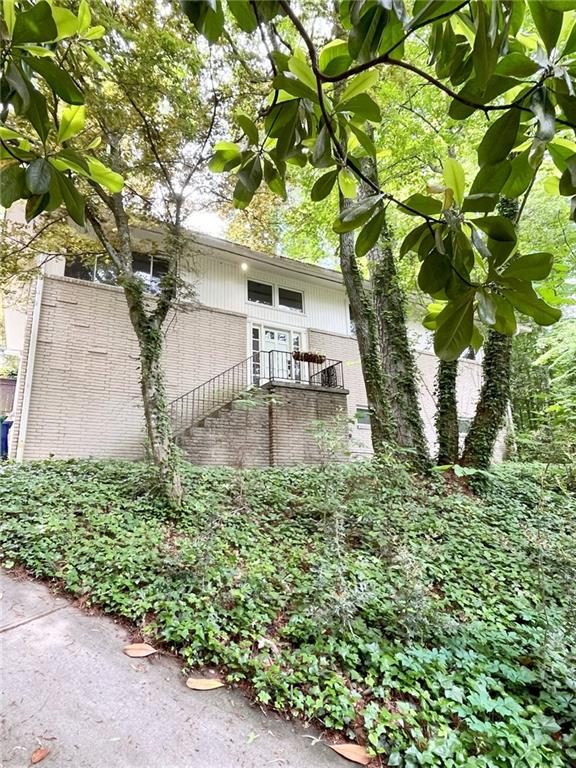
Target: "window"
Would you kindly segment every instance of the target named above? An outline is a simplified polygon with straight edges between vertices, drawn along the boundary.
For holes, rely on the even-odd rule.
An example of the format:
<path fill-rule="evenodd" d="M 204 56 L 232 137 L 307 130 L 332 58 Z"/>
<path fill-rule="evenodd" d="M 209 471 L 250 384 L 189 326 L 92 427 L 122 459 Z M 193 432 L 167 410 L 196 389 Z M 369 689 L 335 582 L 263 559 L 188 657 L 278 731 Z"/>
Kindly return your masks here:
<path fill-rule="evenodd" d="M 279 287 L 278 292 L 278 302 L 280 307 L 286 308 L 296 312 L 303 312 L 303 295 L 299 292 Z"/>
<path fill-rule="evenodd" d="M 68 277 L 111 285 L 115 285 L 117 281 L 117 269 L 107 256 L 97 256 L 91 262 L 75 257 L 66 261 L 64 274 Z M 168 260 L 162 257 L 149 254 L 134 254 L 132 260 L 132 268 L 135 275 L 143 280 L 151 293 L 159 293 L 160 278 L 168 271 Z"/>
<path fill-rule="evenodd" d="M 472 421 L 473 419 L 469 418 L 462 417 L 458 419 L 458 425 L 459 434 L 462 438 L 467 435 L 471 427 Z"/>
<path fill-rule="evenodd" d="M 370 415 L 368 407 L 358 406 L 356 410 L 356 422 L 358 427 L 366 429 L 370 427 Z"/>
<path fill-rule="evenodd" d="M 271 306 L 273 305 L 273 286 L 267 284 L 254 281 L 248 279 L 248 301 Z"/>
<path fill-rule="evenodd" d="M 71 260 L 66 260 L 64 275 L 68 277 L 89 281 L 94 281 L 94 262 L 89 263 L 78 257 L 75 257 Z"/>

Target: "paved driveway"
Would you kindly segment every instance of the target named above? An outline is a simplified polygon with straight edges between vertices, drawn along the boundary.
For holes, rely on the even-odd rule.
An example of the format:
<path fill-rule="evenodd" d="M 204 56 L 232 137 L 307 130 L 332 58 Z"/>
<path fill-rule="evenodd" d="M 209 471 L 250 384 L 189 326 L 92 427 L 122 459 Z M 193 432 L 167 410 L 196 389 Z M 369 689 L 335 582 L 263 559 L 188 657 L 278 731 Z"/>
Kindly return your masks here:
<path fill-rule="evenodd" d="M 131 659 L 122 653 L 122 646 L 129 640 L 126 630 L 110 619 L 88 615 L 61 598 L 53 596 L 46 587 L 29 580 L 18 580 L 0 571 L 0 618 L 2 714 L 0 768 L 24 768 L 37 748 L 46 747 L 51 751 L 40 764 L 44 768 L 133 768 L 342 768 L 349 764 L 322 743 L 313 743 L 314 731 L 259 711 L 239 691 L 223 689 L 197 693 L 186 688 L 177 660 L 158 655 L 143 659 Z"/>

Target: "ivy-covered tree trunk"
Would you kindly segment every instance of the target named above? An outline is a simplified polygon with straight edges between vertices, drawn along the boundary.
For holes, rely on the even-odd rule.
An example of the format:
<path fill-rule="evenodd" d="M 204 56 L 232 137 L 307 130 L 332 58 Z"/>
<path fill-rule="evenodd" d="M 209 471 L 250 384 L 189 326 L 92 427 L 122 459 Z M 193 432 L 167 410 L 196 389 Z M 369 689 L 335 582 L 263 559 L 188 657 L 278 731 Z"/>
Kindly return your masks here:
<path fill-rule="evenodd" d="M 498 432 L 502 426 L 510 395 L 510 367 L 512 343 L 512 337 L 490 330 L 484 346 L 483 375 L 483 383 L 473 422 L 466 438 L 460 464 L 485 470 L 489 467 Z"/>
<path fill-rule="evenodd" d="M 133 252 L 130 226 L 121 193 L 110 196 L 101 195 L 115 218 L 118 240 L 117 245 L 112 242 L 94 210 L 87 206 L 87 217 L 91 223 L 97 236 L 117 270 L 119 283 L 123 289 L 129 313 L 129 317 L 139 345 L 140 381 L 142 400 L 150 457 L 158 469 L 161 482 L 168 498 L 177 506 L 182 503 L 183 489 L 178 464 L 177 448 L 173 439 L 172 428 L 167 406 L 165 382 L 161 361 L 163 346 L 162 327 L 176 299 L 178 283 L 178 265 L 181 254 L 181 244 L 179 214 L 167 240 L 169 256 L 167 274 L 161 278 L 159 295 L 154 299 L 146 294 L 146 286 L 134 273 L 132 267 Z"/>
<path fill-rule="evenodd" d="M 397 445 L 409 451 L 409 461 L 419 469 L 429 466 L 429 456 L 421 417 L 417 385 L 417 371 L 408 338 L 404 304 L 404 296 L 399 281 L 388 228 L 385 220 L 379 242 L 366 254 L 369 260 L 374 306 L 377 319 L 383 371 L 388 390 L 395 429 L 395 440 Z M 362 160 L 362 170 L 366 176 L 378 183 L 377 170 L 372 158 Z M 364 182 L 359 189 L 359 198 L 369 195 L 371 191 Z"/>
<path fill-rule="evenodd" d="M 472 425 L 466 437 L 460 464 L 484 470 L 489 467 L 498 433 L 502 426 L 510 397 L 511 360 L 512 356 L 512 337 L 490 329 L 484 347 L 483 372 L 483 382 Z M 518 200 L 502 198 L 498 206 L 499 213 L 515 223 L 518 213 Z"/>
<path fill-rule="evenodd" d="M 438 365 L 436 381 L 436 396 L 437 404 L 435 421 L 438 444 L 437 462 L 439 465 L 454 464 L 458 462 L 459 448 L 459 434 L 457 404 L 457 383 L 458 361 L 444 361 L 440 360 Z"/>
<path fill-rule="evenodd" d="M 394 442 L 395 430 L 382 363 L 377 321 L 372 296 L 364 281 L 357 262 L 354 249 L 354 233 L 340 234 L 340 265 L 350 305 L 351 318 L 355 327 L 371 422 L 371 432 L 373 449 L 376 455 L 381 453 Z M 340 194 L 340 210 L 345 209 L 349 202 Z"/>
<path fill-rule="evenodd" d="M 171 500 L 177 505 L 181 504 L 183 493 L 176 448 L 172 434 L 172 426 L 167 407 L 165 380 L 161 360 L 163 348 L 162 326 L 163 320 L 158 314 L 161 298 L 154 312 L 147 311 L 143 285 L 137 277 L 131 277 L 122 281 L 130 318 L 139 344 L 140 374 L 140 386 L 150 457 L 158 469 L 161 482 Z"/>

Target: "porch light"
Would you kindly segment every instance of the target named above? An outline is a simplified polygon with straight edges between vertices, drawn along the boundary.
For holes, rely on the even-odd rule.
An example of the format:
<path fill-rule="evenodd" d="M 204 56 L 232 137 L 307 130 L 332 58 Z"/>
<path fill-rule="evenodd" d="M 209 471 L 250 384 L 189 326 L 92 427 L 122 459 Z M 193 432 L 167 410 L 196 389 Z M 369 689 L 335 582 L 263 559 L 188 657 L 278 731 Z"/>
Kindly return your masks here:
<path fill-rule="evenodd" d="M 242 271 L 247 271 L 248 269 L 248 265 L 246 262 L 242 262 L 240 266 Z"/>

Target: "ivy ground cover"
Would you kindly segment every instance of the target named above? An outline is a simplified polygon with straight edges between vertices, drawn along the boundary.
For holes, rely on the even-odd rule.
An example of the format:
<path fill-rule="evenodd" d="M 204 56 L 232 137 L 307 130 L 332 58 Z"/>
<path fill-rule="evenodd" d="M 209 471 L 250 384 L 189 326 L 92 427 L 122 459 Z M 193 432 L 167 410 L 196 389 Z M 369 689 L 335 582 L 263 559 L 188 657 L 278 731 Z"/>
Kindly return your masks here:
<path fill-rule="evenodd" d="M 534 466 L 506 465 L 496 469 L 475 496 L 450 491 L 442 479 L 418 482 L 398 466 L 366 462 L 328 467 L 236 471 L 228 469 L 186 469 L 187 501 L 177 514 L 160 499 L 149 466 L 122 462 L 53 461 L 0 468 L 0 543 L 4 567 L 24 566 L 32 575 L 56 582 L 68 592 L 136 624 L 145 640 L 175 649 L 189 668 L 205 665 L 218 667 L 229 683 L 242 682 L 258 702 L 294 716 L 312 719 L 381 755 L 383 766 L 567 766 L 576 764 L 576 666 L 574 657 L 576 596 L 576 507 L 573 485 L 565 472 Z"/>

